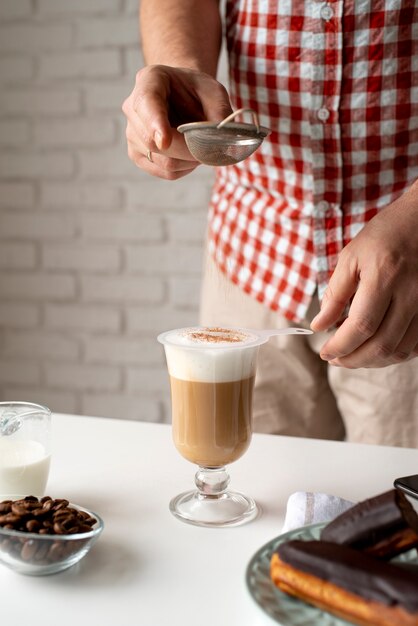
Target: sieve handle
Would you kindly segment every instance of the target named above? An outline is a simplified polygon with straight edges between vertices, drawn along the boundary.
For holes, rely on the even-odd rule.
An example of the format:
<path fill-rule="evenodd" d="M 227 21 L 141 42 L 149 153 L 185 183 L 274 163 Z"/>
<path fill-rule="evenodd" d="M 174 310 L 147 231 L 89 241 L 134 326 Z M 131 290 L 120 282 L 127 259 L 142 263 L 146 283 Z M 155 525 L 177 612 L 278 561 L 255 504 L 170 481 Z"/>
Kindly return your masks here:
<path fill-rule="evenodd" d="M 257 113 L 253 109 L 247 108 L 242 108 L 235 111 L 228 116 L 218 124 L 216 128 L 219 129 L 239 115 L 246 112 L 251 113 L 253 118 L 253 122 L 256 127 L 258 133 L 260 129 L 259 121 Z"/>

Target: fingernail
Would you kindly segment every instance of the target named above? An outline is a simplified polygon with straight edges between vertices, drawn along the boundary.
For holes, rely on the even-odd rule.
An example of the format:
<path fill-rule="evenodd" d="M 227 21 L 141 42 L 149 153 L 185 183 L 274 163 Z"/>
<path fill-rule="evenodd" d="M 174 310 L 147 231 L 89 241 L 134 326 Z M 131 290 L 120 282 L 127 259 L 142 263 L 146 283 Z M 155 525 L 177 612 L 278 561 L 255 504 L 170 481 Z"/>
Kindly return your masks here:
<path fill-rule="evenodd" d="M 162 148 L 162 136 L 160 132 L 156 131 L 154 135 L 154 141 L 158 149 L 161 150 Z"/>
<path fill-rule="evenodd" d="M 336 358 L 336 356 L 335 355 L 327 354 L 321 354 L 321 359 L 325 360 L 329 362 Z"/>

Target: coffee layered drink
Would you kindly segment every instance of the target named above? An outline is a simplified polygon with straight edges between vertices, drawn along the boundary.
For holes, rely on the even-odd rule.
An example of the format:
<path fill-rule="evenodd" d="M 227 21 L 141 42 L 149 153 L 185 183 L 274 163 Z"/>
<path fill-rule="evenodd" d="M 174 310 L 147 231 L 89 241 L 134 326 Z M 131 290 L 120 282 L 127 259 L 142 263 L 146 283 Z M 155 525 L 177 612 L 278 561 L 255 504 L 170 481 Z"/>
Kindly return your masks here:
<path fill-rule="evenodd" d="M 249 446 L 252 433 L 252 399 L 259 347 L 266 342 L 272 334 L 304 334 L 310 332 L 303 329 L 283 329 L 278 331 L 229 328 L 214 328 L 196 327 L 172 330 L 159 334 L 158 341 L 164 345 L 171 386 L 172 430 L 176 449 L 189 461 L 199 466 L 195 474 L 195 489 L 180 493 L 170 501 L 170 510 L 175 517 L 190 524 L 209 527 L 226 527 L 242 524 L 255 518 L 259 510 L 253 498 L 229 488 L 230 477 L 225 466 L 241 457 Z"/>
<path fill-rule="evenodd" d="M 163 335 L 171 387 L 173 439 L 177 449 L 186 459 L 203 467 L 219 467 L 237 460 L 247 449 L 251 441 L 252 400 L 258 349 L 260 342 L 258 337 L 247 332 L 233 329 L 213 328 L 190 328 L 168 332 Z"/>

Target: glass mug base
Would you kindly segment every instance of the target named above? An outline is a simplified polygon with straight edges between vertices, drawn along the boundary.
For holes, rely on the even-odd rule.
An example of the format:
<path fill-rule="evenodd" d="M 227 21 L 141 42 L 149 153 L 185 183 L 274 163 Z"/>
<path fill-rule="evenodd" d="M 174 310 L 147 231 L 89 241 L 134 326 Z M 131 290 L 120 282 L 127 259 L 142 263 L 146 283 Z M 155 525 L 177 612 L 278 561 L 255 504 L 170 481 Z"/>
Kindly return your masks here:
<path fill-rule="evenodd" d="M 253 499 L 241 493 L 227 489 L 230 478 L 224 466 L 212 468 L 200 467 L 195 475 L 195 484 L 197 489 L 182 493 L 170 501 L 170 510 L 174 516 L 183 521 L 197 526 L 220 527 L 237 526 L 252 520 L 259 514 L 259 509 Z"/>
<path fill-rule="evenodd" d="M 197 490 L 193 490 L 180 494 L 172 499 L 169 506 L 171 513 L 177 518 L 187 523 L 198 526 L 222 528 L 241 525 L 252 520 L 259 515 L 260 511 L 253 499 L 238 492 L 232 491 L 228 491 L 216 496 L 203 494 Z"/>

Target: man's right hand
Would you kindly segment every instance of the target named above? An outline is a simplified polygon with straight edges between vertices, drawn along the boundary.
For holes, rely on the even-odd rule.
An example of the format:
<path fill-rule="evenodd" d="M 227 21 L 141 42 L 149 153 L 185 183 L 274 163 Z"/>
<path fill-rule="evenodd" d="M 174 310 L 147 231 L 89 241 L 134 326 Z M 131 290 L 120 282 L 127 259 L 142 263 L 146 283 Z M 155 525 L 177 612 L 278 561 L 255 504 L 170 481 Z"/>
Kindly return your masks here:
<path fill-rule="evenodd" d="M 186 68 L 178 68 L 162 65 L 149 65 L 137 73 L 135 86 L 129 97 L 124 101 L 122 109 L 127 118 L 126 133 L 129 157 L 138 167 L 152 175 L 169 180 L 176 180 L 192 172 L 199 164 L 190 153 L 185 143 L 183 135 L 175 129 L 181 124 L 198 121 L 221 121 L 232 112 L 228 94 L 225 88 L 209 74 Z"/>

